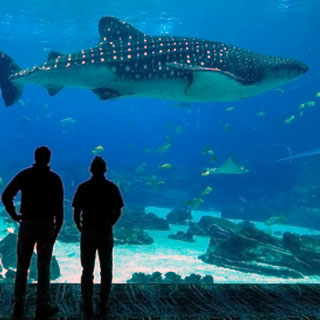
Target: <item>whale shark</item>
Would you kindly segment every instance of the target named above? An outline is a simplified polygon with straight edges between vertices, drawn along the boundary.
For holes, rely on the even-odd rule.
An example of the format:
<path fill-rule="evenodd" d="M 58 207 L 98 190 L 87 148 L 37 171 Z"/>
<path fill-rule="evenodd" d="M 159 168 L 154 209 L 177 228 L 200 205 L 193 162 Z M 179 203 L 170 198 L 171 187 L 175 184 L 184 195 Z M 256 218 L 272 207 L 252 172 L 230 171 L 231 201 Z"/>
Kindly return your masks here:
<path fill-rule="evenodd" d="M 0 50 L 0 86 L 5 106 L 11 106 L 19 100 L 25 84 L 31 84 L 40 85 L 47 89 L 49 95 L 54 96 L 65 87 L 76 87 L 90 90 L 102 100 L 132 97 L 146 97 L 177 101 L 186 103 L 195 102 L 233 101 L 257 95 L 296 78 L 307 72 L 308 67 L 299 61 L 290 58 L 266 55 L 221 42 L 170 35 L 153 36 L 140 31 L 130 24 L 115 17 L 105 16 L 100 19 L 98 27 L 100 39 L 97 45 L 77 52 L 65 54 L 51 51 L 45 63 L 22 70 L 15 61 L 5 53 Z"/>

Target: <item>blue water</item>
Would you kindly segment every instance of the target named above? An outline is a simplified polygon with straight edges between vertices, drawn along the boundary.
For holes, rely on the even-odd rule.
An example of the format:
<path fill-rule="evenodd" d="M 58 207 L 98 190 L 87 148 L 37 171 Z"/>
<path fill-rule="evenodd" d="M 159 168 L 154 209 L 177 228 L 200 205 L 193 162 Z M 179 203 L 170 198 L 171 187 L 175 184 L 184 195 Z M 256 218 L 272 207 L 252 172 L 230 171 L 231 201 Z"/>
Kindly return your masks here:
<path fill-rule="evenodd" d="M 14 0 L 0 3 L 0 49 L 10 55 L 23 68 L 43 63 L 51 50 L 67 53 L 94 46 L 98 41 L 97 24 L 101 16 L 112 15 L 127 21 L 143 31 L 152 35 L 163 34 L 189 36 L 221 41 L 266 54 L 286 56 L 299 60 L 310 67 L 307 74 L 281 87 L 282 91 L 272 90 L 252 98 L 233 102 L 193 103 L 188 107 L 182 107 L 176 102 L 137 98 L 100 102 L 92 92 L 80 89 L 66 88 L 54 97 L 49 97 L 45 89 L 37 86 L 25 86 L 24 92 L 18 104 L 7 109 L 0 100 L 0 176 L 6 184 L 18 170 L 32 164 L 34 147 L 47 144 L 53 152 L 51 167 L 64 178 L 66 200 L 71 200 L 77 184 L 89 177 L 88 167 L 93 155 L 92 150 L 98 146 L 103 146 L 104 150 L 101 154 L 108 162 L 110 178 L 119 184 L 126 204 L 139 206 L 180 207 L 191 198 L 197 197 L 208 186 L 214 187 L 212 193 L 205 198 L 198 210 L 221 209 L 226 204 L 250 201 L 262 194 L 271 197 L 274 192 L 290 190 L 296 182 L 298 172 L 305 170 L 312 173 L 313 167 L 306 167 L 300 161 L 275 163 L 276 160 L 297 153 L 320 148 L 320 98 L 315 96 L 320 90 L 319 72 L 320 68 L 319 54 L 320 4 L 319 0 L 274 0 L 268 1 L 242 0 L 212 1 L 206 0 L 190 1 L 164 0 L 115 1 L 85 0 L 31 1 Z M 249 174 L 237 176 L 200 176 L 205 168 L 218 166 L 231 155 L 240 163 L 250 170 Z M 215 163 L 201 153 L 203 148 L 210 143 L 218 159 Z M 145 183 L 153 175 L 166 183 L 154 188 L 148 187 Z M 158 154 L 157 148 L 168 143 L 169 138 L 172 144 L 168 152 Z M 312 100 L 317 105 L 299 110 L 299 105 Z M 159 164 L 172 163 L 172 170 L 159 170 Z M 66 118 L 73 118 L 75 122 L 64 126 L 59 122 Z M 66 217 L 71 219 L 71 208 L 67 203 Z M 289 125 L 283 122 L 293 115 L 295 119 Z M 135 170 L 143 165 L 146 169 L 138 175 Z M 314 165 L 319 164 L 320 156 L 313 156 Z M 225 111 L 230 106 L 236 108 L 232 111 Z M 151 147 L 151 154 L 144 151 Z M 261 112 L 265 112 L 265 116 L 257 116 Z"/>

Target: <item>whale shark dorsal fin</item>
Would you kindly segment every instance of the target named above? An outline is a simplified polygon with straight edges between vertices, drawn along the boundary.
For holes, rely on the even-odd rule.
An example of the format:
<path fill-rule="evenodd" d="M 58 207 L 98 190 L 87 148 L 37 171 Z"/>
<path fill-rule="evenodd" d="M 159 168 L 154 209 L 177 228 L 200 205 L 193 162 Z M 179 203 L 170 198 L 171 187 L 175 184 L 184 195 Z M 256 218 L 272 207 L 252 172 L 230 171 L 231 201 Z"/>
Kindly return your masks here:
<path fill-rule="evenodd" d="M 48 56 L 47 59 L 47 61 L 54 60 L 58 58 L 59 57 L 63 56 L 63 54 L 55 51 L 51 51 Z"/>
<path fill-rule="evenodd" d="M 99 33 L 101 41 L 116 41 L 120 40 L 129 39 L 144 38 L 142 37 L 148 36 L 128 23 L 114 17 L 109 16 L 105 16 L 100 19 L 99 24 Z"/>

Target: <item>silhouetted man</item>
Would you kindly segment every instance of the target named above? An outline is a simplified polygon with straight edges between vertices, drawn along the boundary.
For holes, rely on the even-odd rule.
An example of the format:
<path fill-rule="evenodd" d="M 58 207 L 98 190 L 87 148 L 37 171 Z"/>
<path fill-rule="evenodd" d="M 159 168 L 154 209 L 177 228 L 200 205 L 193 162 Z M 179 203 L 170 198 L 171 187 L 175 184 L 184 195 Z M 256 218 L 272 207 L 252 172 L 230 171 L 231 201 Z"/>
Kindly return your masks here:
<path fill-rule="evenodd" d="M 36 149 L 34 153 L 35 162 L 32 167 L 23 170 L 17 174 L 4 190 L 2 196 L 2 200 L 5 207 L 12 219 L 20 223 L 18 236 L 17 251 L 17 270 L 15 282 L 13 302 L 14 302 L 13 315 L 14 320 L 22 318 L 26 294 L 27 276 L 35 244 L 37 244 L 38 268 L 37 304 L 36 315 L 36 319 L 44 319 L 58 311 L 57 307 L 51 306 L 49 289 L 50 279 L 50 267 L 54 242 L 61 228 L 63 221 L 63 185 L 59 176 L 50 170 L 49 164 L 51 156 L 49 148 L 42 146 Z M 21 194 L 21 203 L 19 212 L 17 214 L 13 199 L 20 190 Z"/>
<path fill-rule="evenodd" d="M 112 281 L 113 259 L 113 227 L 121 215 L 121 209 L 124 205 L 119 189 L 115 184 L 105 178 L 104 174 L 107 172 L 107 167 L 103 158 L 96 156 L 92 161 L 90 169 L 92 175 L 91 179 L 79 185 L 74 197 L 72 204 L 74 208 L 74 220 L 78 229 L 81 233 L 80 251 L 82 270 L 81 283 L 82 305 L 83 311 L 88 315 L 92 315 L 93 277 L 96 251 L 98 250 L 101 273 L 100 308 L 100 312 L 103 314 L 107 312 L 107 305 Z"/>

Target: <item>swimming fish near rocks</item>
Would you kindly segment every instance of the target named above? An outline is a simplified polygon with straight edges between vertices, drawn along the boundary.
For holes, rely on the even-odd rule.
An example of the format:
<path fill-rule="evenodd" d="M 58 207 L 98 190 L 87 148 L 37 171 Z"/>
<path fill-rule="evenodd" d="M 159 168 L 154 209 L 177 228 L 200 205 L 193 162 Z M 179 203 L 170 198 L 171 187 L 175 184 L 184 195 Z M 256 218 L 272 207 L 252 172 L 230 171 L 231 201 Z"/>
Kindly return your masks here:
<path fill-rule="evenodd" d="M 49 95 L 54 96 L 65 87 L 76 87 L 90 90 L 102 100 L 129 97 L 149 97 L 189 103 L 194 102 L 229 101 L 238 100 L 256 95 L 281 85 L 302 75 L 307 72 L 308 67 L 302 63 L 290 58 L 264 55 L 221 42 L 177 36 L 152 36 L 138 30 L 127 22 L 106 15 L 99 20 L 99 31 L 100 39 L 97 45 L 77 52 L 64 54 L 52 51 L 48 56 L 47 62 L 40 65 L 25 69 L 21 69 L 8 55 L 0 50 L 0 85 L 5 106 L 11 106 L 19 100 L 24 84 L 34 84 L 44 86 L 48 91 Z"/>

